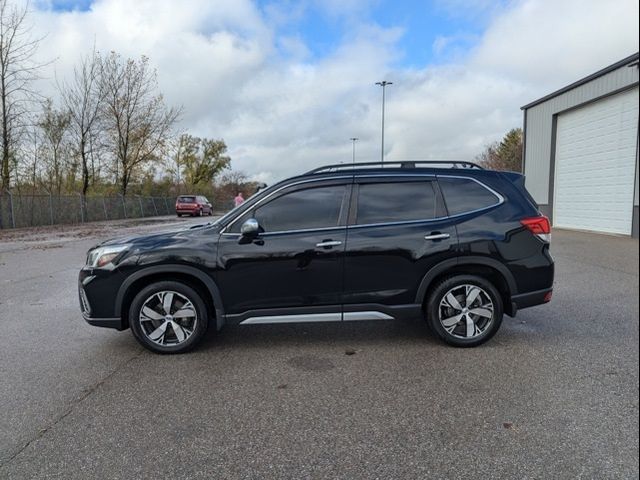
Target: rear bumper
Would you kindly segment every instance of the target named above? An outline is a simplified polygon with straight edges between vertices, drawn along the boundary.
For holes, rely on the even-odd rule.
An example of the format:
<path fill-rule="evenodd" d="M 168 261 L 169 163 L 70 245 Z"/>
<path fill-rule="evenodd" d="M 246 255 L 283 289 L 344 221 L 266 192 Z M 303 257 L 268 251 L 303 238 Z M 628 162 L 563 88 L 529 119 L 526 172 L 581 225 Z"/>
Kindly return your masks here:
<path fill-rule="evenodd" d="M 513 314 L 514 317 L 518 310 L 550 302 L 553 288 L 547 288 L 540 290 L 525 293 L 512 296 L 511 298 Z"/>

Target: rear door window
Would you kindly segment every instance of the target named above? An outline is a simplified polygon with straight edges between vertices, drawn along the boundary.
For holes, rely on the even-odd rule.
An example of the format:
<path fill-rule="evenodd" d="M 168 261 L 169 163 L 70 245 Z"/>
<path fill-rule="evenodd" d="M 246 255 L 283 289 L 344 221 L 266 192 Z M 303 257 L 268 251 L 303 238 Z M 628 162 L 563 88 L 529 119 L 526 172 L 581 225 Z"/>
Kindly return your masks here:
<path fill-rule="evenodd" d="M 439 177 L 438 181 L 442 192 L 449 215 L 455 215 L 478 210 L 493 206 L 499 204 L 500 200 L 496 195 L 481 184 L 469 178 L 453 178 Z"/>
<path fill-rule="evenodd" d="M 195 203 L 196 201 L 195 197 L 191 196 L 187 196 L 183 197 L 179 197 L 178 200 L 179 203 Z"/>
<path fill-rule="evenodd" d="M 364 183 L 359 185 L 357 207 L 356 224 L 362 225 L 421 220 L 429 220 L 436 217 L 436 195 L 431 181 L 417 181 L 413 182 Z"/>

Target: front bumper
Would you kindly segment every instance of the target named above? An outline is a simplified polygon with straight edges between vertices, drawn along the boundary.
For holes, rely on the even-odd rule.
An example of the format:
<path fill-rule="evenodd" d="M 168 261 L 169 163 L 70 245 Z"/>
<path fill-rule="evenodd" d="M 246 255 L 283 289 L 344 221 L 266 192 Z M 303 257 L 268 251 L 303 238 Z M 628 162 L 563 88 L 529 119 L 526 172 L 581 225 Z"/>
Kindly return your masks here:
<path fill-rule="evenodd" d="M 85 321 L 91 325 L 122 330 L 126 328 L 121 318 L 109 315 L 114 313 L 113 308 L 115 297 L 114 287 L 110 278 L 106 277 L 102 282 L 100 280 L 101 274 L 96 275 L 97 271 L 87 268 L 83 268 L 80 273 L 78 284 L 78 291 L 80 308 Z"/>
<path fill-rule="evenodd" d="M 83 317 L 86 322 L 90 325 L 95 326 L 115 329 L 121 331 L 126 329 L 123 325 L 122 318 L 92 318 L 83 313 Z"/>

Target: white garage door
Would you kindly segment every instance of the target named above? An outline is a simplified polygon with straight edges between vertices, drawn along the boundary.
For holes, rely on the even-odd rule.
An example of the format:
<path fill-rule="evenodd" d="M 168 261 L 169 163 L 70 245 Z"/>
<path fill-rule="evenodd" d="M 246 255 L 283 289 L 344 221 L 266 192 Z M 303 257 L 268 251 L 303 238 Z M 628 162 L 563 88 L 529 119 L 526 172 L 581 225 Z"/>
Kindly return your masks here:
<path fill-rule="evenodd" d="M 558 227 L 622 234 L 631 234 L 638 124 L 638 88 L 609 97 L 578 109 L 559 115 L 557 123 L 553 224 Z"/>

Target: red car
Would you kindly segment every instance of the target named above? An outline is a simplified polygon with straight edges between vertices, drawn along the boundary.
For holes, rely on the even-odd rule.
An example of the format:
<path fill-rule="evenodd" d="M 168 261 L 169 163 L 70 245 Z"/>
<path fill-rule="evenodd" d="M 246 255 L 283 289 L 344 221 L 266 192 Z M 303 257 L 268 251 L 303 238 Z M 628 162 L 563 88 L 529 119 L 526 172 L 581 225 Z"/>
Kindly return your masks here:
<path fill-rule="evenodd" d="M 177 198 L 175 207 L 177 216 L 181 217 L 184 213 L 192 216 L 213 215 L 212 205 L 206 197 L 193 195 L 182 195 Z"/>

